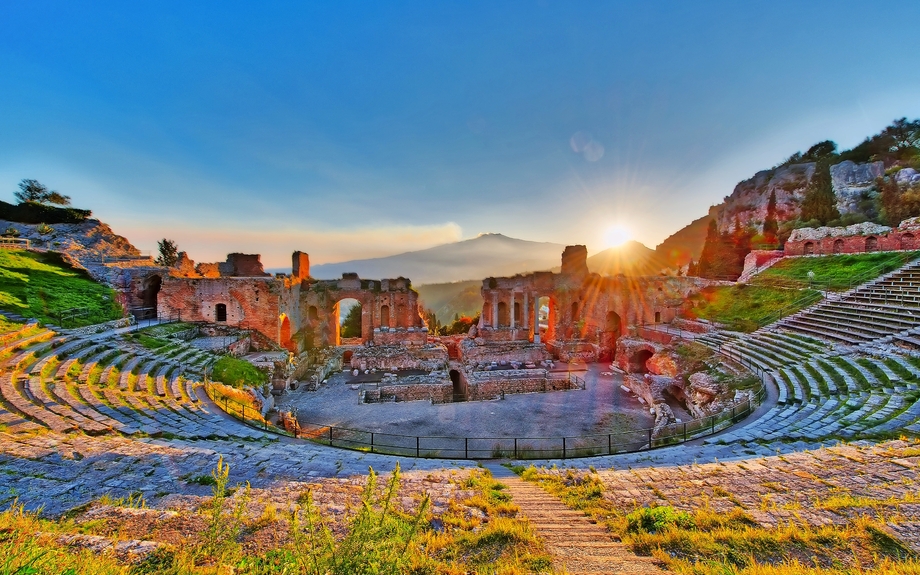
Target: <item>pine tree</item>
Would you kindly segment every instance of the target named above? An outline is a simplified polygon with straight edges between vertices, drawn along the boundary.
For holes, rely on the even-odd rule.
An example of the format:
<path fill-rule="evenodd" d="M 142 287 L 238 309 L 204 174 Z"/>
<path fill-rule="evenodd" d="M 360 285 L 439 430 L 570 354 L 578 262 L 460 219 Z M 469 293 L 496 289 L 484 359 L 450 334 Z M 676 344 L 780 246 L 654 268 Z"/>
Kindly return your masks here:
<path fill-rule="evenodd" d="M 775 244 L 777 240 L 778 224 L 776 214 L 776 197 L 775 190 L 772 190 L 768 201 L 766 215 L 763 226 L 763 236 L 767 243 Z"/>
<path fill-rule="evenodd" d="M 814 173 L 808 185 L 802 204 L 800 219 L 806 221 L 817 220 L 823 225 L 833 220 L 841 218 L 836 206 L 836 197 L 833 190 L 830 172 L 830 159 L 823 159 L 817 162 Z"/>
<path fill-rule="evenodd" d="M 164 238 L 162 241 L 158 241 L 158 247 L 159 255 L 154 262 L 158 265 L 166 267 L 171 267 L 175 265 L 178 260 L 178 249 L 176 243 L 172 240 Z"/>

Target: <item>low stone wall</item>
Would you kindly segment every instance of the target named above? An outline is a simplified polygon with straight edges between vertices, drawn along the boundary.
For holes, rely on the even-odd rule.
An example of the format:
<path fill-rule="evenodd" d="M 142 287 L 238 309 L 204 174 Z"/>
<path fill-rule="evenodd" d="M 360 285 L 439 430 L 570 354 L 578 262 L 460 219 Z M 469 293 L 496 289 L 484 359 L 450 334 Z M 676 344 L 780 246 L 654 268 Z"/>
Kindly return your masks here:
<path fill-rule="evenodd" d="M 410 401 L 431 401 L 435 403 L 446 403 L 452 401 L 452 385 L 450 381 L 435 383 L 418 383 L 383 385 L 375 390 L 367 391 L 363 400 L 367 403 L 393 401 L 399 402 Z"/>
<path fill-rule="evenodd" d="M 483 371 L 468 373 L 468 389 L 469 399 L 475 401 L 498 399 L 507 394 L 539 393 L 577 389 L 575 385 L 566 378 L 562 379 L 549 378 L 546 369 L 522 369 L 518 370 Z"/>
<path fill-rule="evenodd" d="M 598 360 L 599 352 L 599 347 L 591 343 L 580 341 L 558 341 L 547 344 L 547 346 L 559 360 L 566 362 L 579 361 L 587 363 L 593 363 Z"/>
<path fill-rule="evenodd" d="M 550 356 L 543 344 L 524 341 L 493 342 L 487 343 L 483 340 L 476 341 L 468 338 L 461 343 L 461 355 L 464 362 L 468 364 L 474 363 L 507 362 L 516 361 L 522 363 L 532 362 L 536 364 L 549 358 Z"/>
<path fill-rule="evenodd" d="M 103 323 L 72 329 L 65 330 L 67 333 L 74 336 L 82 336 L 91 335 L 114 329 L 128 327 L 135 324 L 135 319 L 132 315 L 127 317 Z"/>
<path fill-rule="evenodd" d="M 380 370 L 417 369 L 431 371 L 442 369 L 447 363 L 448 359 L 447 349 L 444 345 L 436 344 L 428 344 L 421 346 L 384 345 L 365 346 L 357 348 L 351 356 L 350 364 L 352 368 L 361 370 L 374 369 Z"/>
<path fill-rule="evenodd" d="M 373 332 L 373 343 L 376 345 L 385 345 L 422 346 L 427 343 L 428 334 L 427 329 L 419 328 L 375 328 Z"/>

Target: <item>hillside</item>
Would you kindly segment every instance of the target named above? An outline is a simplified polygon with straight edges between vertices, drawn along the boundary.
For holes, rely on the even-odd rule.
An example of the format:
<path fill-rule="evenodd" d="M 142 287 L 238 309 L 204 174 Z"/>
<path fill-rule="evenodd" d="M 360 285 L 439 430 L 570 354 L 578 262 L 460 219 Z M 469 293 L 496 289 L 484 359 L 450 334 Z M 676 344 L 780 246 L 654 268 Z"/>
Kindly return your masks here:
<path fill-rule="evenodd" d="M 482 302 L 480 291 L 482 280 L 472 280 L 468 281 L 436 284 L 426 284 L 415 287 L 423 306 L 427 309 L 433 310 L 442 324 L 446 324 L 452 321 L 457 314 L 473 317 L 481 310 Z"/>
<path fill-rule="evenodd" d="M 713 218 L 717 217 L 724 205 L 720 204 L 711 208 L 706 216 L 696 219 L 668 237 L 654 249 L 658 257 L 673 267 L 684 267 L 692 260 L 698 262 L 704 246 L 709 222 Z"/>
<path fill-rule="evenodd" d="M 476 238 L 392 256 L 311 266 L 311 275 L 318 279 L 335 279 L 348 272 L 356 272 L 363 278 L 381 278 L 408 277 L 416 285 L 480 279 L 492 276 L 508 276 L 516 274 L 548 269 L 559 265 L 561 254 L 565 246 L 553 243 L 528 241 L 512 238 L 499 234 L 482 234 Z"/>
<path fill-rule="evenodd" d="M 61 311 L 74 308 L 85 310 L 86 314 L 68 322 L 67 327 L 103 322 L 121 317 L 122 313 L 112 289 L 93 281 L 84 271 L 74 269 L 67 265 L 58 254 L 7 250 L 0 250 L 0 309 L 44 322 L 58 324 Z"/>

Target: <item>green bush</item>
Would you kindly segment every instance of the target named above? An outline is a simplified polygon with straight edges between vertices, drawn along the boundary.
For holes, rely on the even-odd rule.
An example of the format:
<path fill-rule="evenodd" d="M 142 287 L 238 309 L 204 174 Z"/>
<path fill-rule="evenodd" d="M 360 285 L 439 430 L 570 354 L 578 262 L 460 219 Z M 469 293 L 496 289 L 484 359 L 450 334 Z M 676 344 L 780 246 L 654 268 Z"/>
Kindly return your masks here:
<path fill-rule="evenodd" d="M 658 507 L 645 507 L 632 512 L 626 516 L 627 526 L 627 532 L 632 533 L 642 532 L 651 533 L 659 533 L 673 526 L 684 529 L 689 529 L 695 526 L 693 518 L 689 513 L 678 511 L 668 505 Z"/>
<path fill-rule="evenodd" d="M 212 379 L 232 387 L 241 388 L 246 386 L 255 387 L 262 385 L 267 382 L 267 375 L 247 361 L 242 360 L 229 356 L 224 356 L 215 363 L 212 370 Z"/>

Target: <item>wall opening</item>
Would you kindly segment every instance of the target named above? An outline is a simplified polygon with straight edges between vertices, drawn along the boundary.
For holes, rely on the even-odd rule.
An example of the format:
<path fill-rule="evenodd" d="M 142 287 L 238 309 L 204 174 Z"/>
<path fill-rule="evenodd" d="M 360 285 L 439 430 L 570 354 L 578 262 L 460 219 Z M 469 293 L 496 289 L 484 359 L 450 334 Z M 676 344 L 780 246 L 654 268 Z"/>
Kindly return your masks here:
<path fill-rule="evenodd" d="M 653 352 L 648 350 L 643 349 L 635 353 L 630 359 L 629 373 L 648 373 L 648 369 L 646 365 L 647 361 L 653 356 Z"/>
<path fill-rule="evenodd" d="M 878 247 L 878 242 L 876 237 L 872 236 L 866 238 L 865 246 L 865 250 L 868 252 L 876 251 Z"/>
<path fill-rule="evenodd" d="M 508 306 L 506 302 L 498 302 L 498 310 L 497 327 L 506 327 L 510 325 L 510 319 L 509 315 Z"/>
<path fill-rule="evenodd" d="M 621 318 L 617 313 L 613 311 L 609 311 L 606 317 L 605 328 L 605 332 L 614 333 L 618 335 L 621 333 Z"/>
<path fill-rule="evenodd" d="M 162 280 L 160 275 L 155 274 L 145 279 L 143 283 L 142 290 L 140 294 L 141 304 L 142 307 L 134 314 L 138 319 L 152 319 L 158 317 L 158 294 L 161 288 Z"/>
<path fill-rule="evenodd" d="M 522 306 L 521 302 L 514 302 L 514 312 L 513 314 L 515 326 L 519 327 L 522 326 L 523 322 L 522 310 Z"/>
<path fill-rule="evenodd" d="M 843 253 L 844 245 L 844 244 L 843 240 L 839 239 L 834 241 L 833 248 L 833 253 L 835 254 L 839 254 Z"/>
<path fill-rule="evenodd" d="M 353 340 L 346 343 L 353 344 L 357 344 L 362 342 L 363 330 L 363 316 L 361 303 L 357 300 L 352 298 L 344 298 L 335 304 L 335 311 L 334 316 L 336 320 L 337 330 L 336 344 L 341 345 L 347 342 L 342 340 Z"/>
<path fill-rule="evenodd" d="M 804 254 L 806 255 L 810 255 L 814 254 L 815 250 L 813 242 L 806 242 L 804 245 Z"/>
<path fill-rule="evenodd" d="M 551 341 L 555 339 L 556 309 L 555 301 L 550 297 L 544 296 L 539 298 L 538 303 L 538 316 L 537 320 L 534 324 L 540 331 L 541 341 Z"/>
<path fill-rule="evenodd" d="M 217 322 L 227 322 L 227 311 L 226 304 L 218 303 L 215 307 L 215 317 Z"/>
<path fill-rule="evenodd" d="M 315 322 L 319 321 L 319 317 L 318 310 L 316 306 L 310 306 L 308 309 L 308 319 L 311 324 L 315 323 Z"/>
<path fill-rule="evenodd" d="M 463 381 L 460 372 L 457 370 L 453 369 L 448 372 L 452 383 L 453 402 L 460 402 L 467 401 L 468 397 L 468 391 L 467 386 Z"/>
<path fill-rule="evenodd" d="M 388 305 L 382 305 L 380 309 L 380 325 L 384 327 L 389 327 L 390 323 L 390 311 Z"/>
<path fill-rule="evenodd" d="M 655 313 L 654 322 L 657 323 L 661 323 L 661 312 L 657 311 Z"/>
<path fill-rule="evenodd" d="M 289 351 L 297 353 L 296 344 L 292 341 L 291 328 L 291 323 L 289 318 L 286 314 L 282 314 L 281 319 L 281 323 L 279 331 L 279 341 L 280 345 Z"/>

